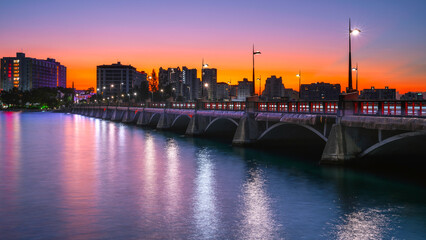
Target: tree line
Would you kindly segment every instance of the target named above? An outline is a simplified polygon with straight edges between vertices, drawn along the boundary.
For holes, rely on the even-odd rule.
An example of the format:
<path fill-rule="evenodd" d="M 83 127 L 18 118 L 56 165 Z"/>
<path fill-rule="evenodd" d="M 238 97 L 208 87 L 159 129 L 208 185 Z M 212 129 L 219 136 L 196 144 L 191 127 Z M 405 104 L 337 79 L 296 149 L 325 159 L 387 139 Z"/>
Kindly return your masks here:
<path fill-rule="evenodd" d="M 53 88 L 44 87 L 42 88 L 35 88 L 28 91 L 23 91 L 16 88 L 6 91 L 0 91 L 0 100 L 3 106 L 10 108 L 24 108 L 47 109 L 54 109 L 60 107 L 65 107 L 69 106 L 73 104 L 73 94 L 74 90 L 71 88 L 65 88 L 61 87 Z"/>

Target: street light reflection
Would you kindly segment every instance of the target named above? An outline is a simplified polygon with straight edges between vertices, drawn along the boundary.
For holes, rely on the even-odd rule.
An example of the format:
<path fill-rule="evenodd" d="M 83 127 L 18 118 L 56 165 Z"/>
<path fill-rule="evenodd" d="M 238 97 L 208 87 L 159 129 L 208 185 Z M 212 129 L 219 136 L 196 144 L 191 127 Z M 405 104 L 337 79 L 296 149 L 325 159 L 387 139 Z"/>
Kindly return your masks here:
<path fill-rule="evenodd" d="M 243 204 L 244 204 L 242 229 L 240 229 L 241 239 L 276 239 L 278 234 L 277 231 L 278 229 L 274 220 L 270 204 L 270 200 L 268 195 L 265 190 L 265 181 L 260 170 L 252 169 L 249 173 L 249 177 L 243 187 Z"/>
<path fill-rule="evenodd" d="M 219 229 L 218 225 L 219 223 L 217 207 L 215 204 L 217 202 L 216 198 L 215 183 L 214 179 L 215 177 L 214 169 L 214 165 L 210 156 L 208 149 L 202 149 L 197 155 L 197 161 L 199 165 L 197 171 L 197 176 L 195 180 L 196 187 L 195 202 L 195 208 L 194 210 L 196 226 L 199 234 L 198 239 L 208 239 L 210 238 L 215 239 Z"/>

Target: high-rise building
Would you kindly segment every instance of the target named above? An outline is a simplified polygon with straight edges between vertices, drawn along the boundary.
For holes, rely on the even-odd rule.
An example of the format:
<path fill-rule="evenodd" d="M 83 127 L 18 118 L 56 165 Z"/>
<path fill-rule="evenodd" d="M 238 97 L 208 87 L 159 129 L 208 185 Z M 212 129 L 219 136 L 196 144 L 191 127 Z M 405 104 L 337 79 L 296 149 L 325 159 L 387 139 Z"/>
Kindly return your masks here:
<path fill-rule="evenodd" d="M 55 61 L 55 59 L 48 58 L 44 60 L 26 57 L 24 53 L 17 52 L 16 57 L 5 57 L 1 59 L 0 84 L 0 89 L 9 90 L 15 87 L 23 91 L 30 90 L 34 88 L 47 87 L 66 87 L 66 67 Z"/>
<path fill-rule="evenodd" d="M 243 81 L 238 81 L 237 98 L 240 101 L 246 101 L 246 98 L 252 96 L 253 94 L 253 82 L 248 80 L 247 78 L 244 78 Z"/>
<path fill-rule="evenodd" d="M 202 81 L 203 81 L 202 85 L 204 89 L 203 90 L 204 97 L 205 96 L 206 96 L 208 100 L 216 100 L 217 98 L 217 69 L 213 68 L 203 68 L 202 71 L 203 76 L 202 77 Z M 207 84 L 207 87 L 204 86 Z"/>
<path fill-rule="evenodd" d="M 191 101 L 199 98 L 200 81 L 197 77 L 197 69 L 188 69 L 185 65 L 182 69 L 182 84 L 183 90 L 182 90 L 184 98 Z"/>
<path fill-rule="evenodd" d="M 262 94 L 263 96 L 266 100 L 279 99 L 283 97 L 284 97 L 284 86 L 282 82 L 282 77 L 277 78 L 275 75 L 270 76 L 272 77 L 267 78 L 265 85 L 265 88 Z"/>
<path fill-rule="evenodd" d="M 175 99 L 179 96 L 183 96 L 183 91 L 184 91 L 182 83 L 182 72 L 180 68 L 179 67 L 175 68 L 169 68 L 166 70 L 160 67 L 159 72 L 159 88 L 162 89 Z M 171 92 L 166 92 L 169 91 Z"/>
<path fill-rule="evenodd" d="M 372 100 L 395 100 L 396 98 L 396 89 L 390 89 L 390 88 L 386 86 L 384 89 L 376 89 L 375 87 L 371 87 L 371 89 L 367 89 L 361 90 L 359 97 L 359 99 Z"/>
<path fill-rule="evenodd" d="M 217 100 L 222 100 L 231 98 L 230 97 L 230 87 L 227 83 L 221 82 L 219 83 L 217 83 Z"/>
<path fill-rule="evenodd" d="M 338 100 L 341 91 L 341 87 L 340 84 L 333 84 L 321 82 L 322 83 L 316 82 L 318 83 L 306 84 L 302 84 L 300 90 L 300 98 L 303 100 Z"/>
<path fill-rule="evenodd" d="M 136 68 L 130 65 L 122 65 L 119 61 L 115 64 L 107 65 L 101 65 L 97 66 L 97 87 L 98 93 L 100 93 L 107 97 L 112 96 L 117 96 L 121 94 L 126 94 L 131 92 L 134 86 L 132 85 L 140 82 L 144 80 L 146 81 L 146 74 L 144 78 L 143 73 L 137 71 Z"/>

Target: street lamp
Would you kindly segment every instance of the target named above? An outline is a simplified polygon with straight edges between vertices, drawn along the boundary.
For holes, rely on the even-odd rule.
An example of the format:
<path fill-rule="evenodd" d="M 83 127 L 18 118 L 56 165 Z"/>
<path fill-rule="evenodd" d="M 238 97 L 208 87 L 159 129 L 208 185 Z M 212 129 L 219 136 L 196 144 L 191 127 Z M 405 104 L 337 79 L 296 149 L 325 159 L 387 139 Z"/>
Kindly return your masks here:
<path fill-rule="evenodd" d="M 356 63 L 356 67 L 351 69 L 353 70 L 351 71 L 356 71 L 356 89 L 358 92 L 358 71 L 359 67 L 358 69 L 358 63 Z"/>
<path fill-rule="evenodd" d="M 295 76 L 299 78 L 299 100 L 300 100 L 301 86 L 301 80 L 302 74 L 301 76 L 301 72 L 299 69 L 299 73 Z"/>
<path fill-rule="evenodd" d="M 351 26 L 351 20 L 349 17 L 349 69 L 348 67 L 349 71 L 348 82 L 348 87 L 347 91 L 348 93 L 353 91 L 352 84 L 352 68 L 351 51 L 351 35 L 355 35 L 354 36 L 358 35 L 361 31 L 360 29 L 356 28 L 352 29 Z"/>
<path fill-rule="evenodd" d="M 209 65 L 206 63 L 204 63 L 204 57 L 202 60 L 201 79 L 201 84 L 204 84 L 203 77 L 204 74 L 203 69 L 208 67 Z M 201 98 L 202 98 L 204 97 L 203 86 L 201 90 L 202 90 Z"/>
<path fill-rule="evenodd" d="M 258 77 L 257 79 L 259 82 L 259 97 L 261 94 L 261 75 L 259 79 Z"/>
<path fill-rule="evenodd" d="M 259 51 L 255 51 L 254 48 L 254 43 L 253 45 L 252 55 L 253 65 L 253 73 L 252 80 L 253 84 L 252 89 L 254 95 L 255 91 L 255 62 L 254 58 L 255 60 L 254 56 L 262 53 Z"/>
<path fill-rule="evenodd" d="M 208 100 L 208 89 L 207 89 L 209 85 L 208 83 L 205 83 L 204 86 L 206 88 L 207 98 Z"/>

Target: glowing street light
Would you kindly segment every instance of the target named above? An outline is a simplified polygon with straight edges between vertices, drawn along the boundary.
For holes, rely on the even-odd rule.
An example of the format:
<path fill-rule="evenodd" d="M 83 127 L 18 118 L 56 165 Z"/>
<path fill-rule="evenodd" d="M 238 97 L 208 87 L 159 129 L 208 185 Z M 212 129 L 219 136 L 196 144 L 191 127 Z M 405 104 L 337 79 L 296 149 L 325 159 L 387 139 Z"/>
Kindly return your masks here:
<path fill-rule="evenodd" d="M 299 73 L 295 76 L 299 78 L 299 101 L 300 99 L 301 85 L 301 80 L 302 74 L 301 76 L 301 72 L 299 69 Z"/>
<path fill-rule="evenodd" d="M 348 86 L 347 91 L 348 93 L 353 91 L 352 84 L 352 67 L 351 50 L 351 35 L 357 36 L 356 35 L 360 34 L 361 30 L 357 28 L 352 29 L 351 26 L 351 20 L 349 17 L 349 67 Z"/>
<path fill-rule="evenodd" d="M 351 71 L 356 71 L 356 89 L 358 92 L 358 63 L 356 63 L 356 67 L 351 69 L 353 70 Z"/>
<path fill-rule="evenodd" d="M 201 79 L 201 84 L 205 83 L 204 82 L 203 77 L 204 73 L 203 69 L 208 67 L 210 66 L 206 63 L 204 63 L 204 57 L 202 60 Z M 201 98 L 205 97 L 204 96 L 204 91 L 202 87 L 201 91 L 202 90 Z"/>
<path fill-rule="evenodd" d="M 255 62 L 254 58 L 255 60 L 254 56 L 262 53 L 259 51 L 255 51 L 254 48 L 254 43 L 253 45 L 252 55 L 253 65 L 253 75 L 252 80 L 253 84 L 252 89 L 254 95 L 255 91 Z"/>

